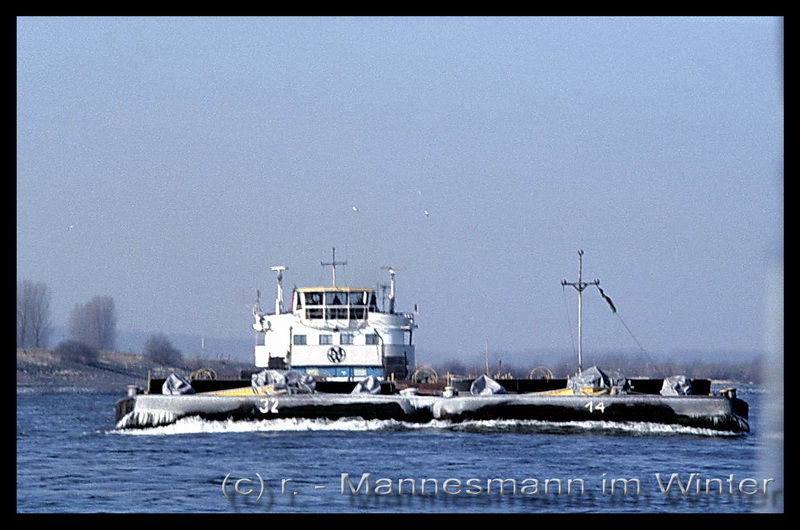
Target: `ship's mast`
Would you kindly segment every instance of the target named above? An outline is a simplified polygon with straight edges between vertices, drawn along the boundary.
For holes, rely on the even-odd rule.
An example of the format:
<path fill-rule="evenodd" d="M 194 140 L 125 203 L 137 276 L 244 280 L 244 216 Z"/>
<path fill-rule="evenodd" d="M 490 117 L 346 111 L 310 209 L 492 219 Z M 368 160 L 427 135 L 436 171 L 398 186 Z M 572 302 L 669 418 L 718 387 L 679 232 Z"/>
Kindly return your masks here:
<path fill-rule="evenodd" d="M 584 251 L 579 249 L 578 253 L 579 257 L 578 280 L 577 282 L 567 282 L 565 279 L 561 281 L 562 286 L 570 285 L 578 291 L 578 365 L 579 373 L 582 373 L 582 365 L 583 361 L 582 356 L 582 293 L 586 287 L 592 285 L 599 286 L 600 281 L 596 279 L 591 282 L 584 282 L 582 278 L 583 260 Z"/>
<path fill-rule="evenodd" d="M 282 314 L 283 310 L 283 289 L 282 285 L 283 275 L 283 271 L 288 269 L 288 267 L 282 266 L 274 266 L 270 269 L 277 272 L 277 294 L 275 302 L 275 314 L 277 315 Z"/>
<path fill-rule="evenodd" d="M 321 262 L 321 266 L 328 266 L 328 265 L 332 266 L 332 283 L 333 287 L 337 287 L 336 280 L 336 265 L 345 265 L 348 263 L 345 261 L 341 262 L 337 262 L 335 256 L 335 246 L 332 250 L 332 255 L 333 257 L 332 262 Z"/>
<path fill-rule="evenodd" d="M 394 267 L 386 266 L 381 268 L 389 271 L 390 277 L 390 290 L 389 299 L 390 303 L 389 308 L 389 313 L 394 315 L 395 309 L 395 275 L 397 270 L 405 269 L 402 267 Z"/>

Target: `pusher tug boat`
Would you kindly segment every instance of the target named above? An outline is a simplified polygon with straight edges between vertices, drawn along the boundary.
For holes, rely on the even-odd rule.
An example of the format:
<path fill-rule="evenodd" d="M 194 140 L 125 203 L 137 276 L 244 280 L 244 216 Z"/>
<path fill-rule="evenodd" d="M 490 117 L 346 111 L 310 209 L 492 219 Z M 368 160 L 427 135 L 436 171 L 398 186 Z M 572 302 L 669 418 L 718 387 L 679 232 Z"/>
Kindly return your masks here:
<path fill-rule="evenodd" d="M 163 379 L 148 379 L 146 390 L 129 384 L 127 396 L 116 403 L 117 429 L 146 428 L 171 424 L 182 418 L 197 417 L 208 420 L 264 420 L 282 418 L 328 419 L 359 418 L 423 423 L 438 420 L 461 422 L 471 420 L 534 420 L 550 422 L 572 422 L 653 423 L 741 433 L 749 433 L 748 404 L 737 397 L 733 387 L 712 395 L 710 380 L 673 376 L 662 379 L 632 379 L 592 366 L 584 371 L 581 330 L 582 294 L 586 288 L 593 285 L 616 312 L 612 302 L 599 287 L 599 281 L 583 282 L 583 251 L 579 251 L 579 274 L 577 282 L 562 281 L 562 286 L 573 286 L 578 294 L 578 372 L 569 378 L 492 379 L 488 375 L 466 378 L 449 377 L 444 381 L 416 369 L 413 333 L 416 328 L 415 313 L 398 313 L 395 309 L 395 278 L 398 267 L 384 267 L 390 274 L 389 306 L 379 308 L 375 288 L 338 286 L 336 279 L 337 262 L 334 248 L 333 261 L 321 265 L 332 267 L 333 282 L 329 287 L 294 287 L 289 310 L 283 308 L 283 276 L 287 266 L 271 267 L 277 273 L 277 295 L 273 313 L 263 313 L 258 302 L 253 308 L 254 329 L 262 338 L 254 348 L 255 370 L 240 374 L 239 378 L 188 377 L 174 373 Z"/>

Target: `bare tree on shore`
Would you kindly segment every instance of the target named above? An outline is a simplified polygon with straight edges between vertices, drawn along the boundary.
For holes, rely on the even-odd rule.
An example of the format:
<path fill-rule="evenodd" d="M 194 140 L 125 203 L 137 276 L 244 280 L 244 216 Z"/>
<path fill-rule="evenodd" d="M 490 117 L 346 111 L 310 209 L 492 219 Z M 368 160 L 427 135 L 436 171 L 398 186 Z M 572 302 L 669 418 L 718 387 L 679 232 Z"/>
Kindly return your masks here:
<path fill-rule="evenodd" d="M 47 284 L 25 280 L 17 283 L 17 346 L 24 348 L 28 347 L 47 348 L 52 326 L 50 312 L 51 296 Z"/>
<path fill-rule="evenodd" d="M 97 296 L 84 304 L 77 304 L 70 313 L 69 328 L 70 336 L 75 340 L 99 350 L 114 350 L 116 339 L 116 328 L 117 320 L 114 302 L 113 298 L 106 296 Z"/>
<path fill-rule="evenodd" d="M 182 358 L 181 352 L 176 348 L 172 344 L 165 334 L 161 333 L 157 333 L 150 336 L 145 346 L 144 355 L 149 359 L 161 364 L 167 365 L 179 363 Z"/>

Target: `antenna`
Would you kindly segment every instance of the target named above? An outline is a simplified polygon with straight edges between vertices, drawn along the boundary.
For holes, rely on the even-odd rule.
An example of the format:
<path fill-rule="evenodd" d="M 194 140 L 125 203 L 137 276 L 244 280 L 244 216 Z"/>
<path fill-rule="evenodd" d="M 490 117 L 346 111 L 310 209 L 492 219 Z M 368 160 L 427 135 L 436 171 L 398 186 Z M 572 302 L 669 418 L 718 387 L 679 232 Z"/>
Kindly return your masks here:
<path fill-rule="evenodd" d="M 336 287 L 336 265 L 345 265 L 348 263 L 345 261 L 341 262 L 337 262 L 335 256 L 335 246 L 332 250 L 332 254 L 333 258 L 332 262 L 321 262 L 321 266 L 328 266 L 328 265 L 332 266 L 332 281 L 333 287 Z"/>
<path fill-rule="evenodd" d="M 389 296 L 390 304 L 389 313 L 394 315 L 395 297 L 395 275 L 397 270 L 402 270 L 406 267 L 399 267 L 383 266 L 382 269 L 389 271 L 390 277 L 390 292 Z"/>
<path fill-rule="evenodd" d="M 489 358 L 488 339 L 485 339 L 485 363 L 486 367 L 485 369 L 485 373 L 487 376 L 491 376 L 491 374 Z"/>
<path fill-rule="evenodd" d="M 380 291 L 381 295 L 381 311 L 384 311 L 385 309 L 386 290 L 389 288 L 389 285 L 379 282 L 377 285 L 377 289 Z"/>
<path fill-rule="evenodd" d="M 579 373 L 582 373 L 582 293 L 588 285 L 592 285 L 599 286 L 600 281 L 596 279 L 591 282 L 585 282 L 582 280 L 583 258 L 584 251 L 579 249 L 578 253 L 579 257 L 578 280 L 577 282 L 567 282 L 566 280 L 562 280 L 561 285 L 564 286 L 569 285 L 575 288 L 578 292 L 578 363 Z"/>
<path fill-rule="evenodd" d="M 282 303 L 283 305 L 283 286 L 282 288 L 283 272 L 284 270 L 288 270 L 288 267 L 282 266 L 274 266 L 270 269 L 277 272 L 277 294 L 275 304 L 275 314 L 281 314 L 283 311 Z"/>

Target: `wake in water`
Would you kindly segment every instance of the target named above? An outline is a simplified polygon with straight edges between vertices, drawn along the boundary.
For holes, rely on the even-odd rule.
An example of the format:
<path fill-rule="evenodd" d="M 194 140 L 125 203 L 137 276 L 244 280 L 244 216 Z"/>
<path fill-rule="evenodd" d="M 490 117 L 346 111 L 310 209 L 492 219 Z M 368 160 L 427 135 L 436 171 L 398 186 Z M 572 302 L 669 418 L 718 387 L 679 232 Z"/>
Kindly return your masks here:
<path fill-rule="evenodd" d="M 334 420 L 320 419 L 279 419 L 252 421 L 211 421 L 191 417 L 180 419 L 172 424 L 153 428 L 113 430 L 114 434 L 141 436 L 193 434 L 203 433 L 306 432 L 318 431 L 323 432 L 347 431 L 354 432 L 400 432 L 441 431 L 477 433 L 566 434 L 590 433 L 594 434 L 636 436 L 653 436 L 686 435 L 718 437 L 741 436 L 741 433 L 727 432 L 689 427 L 653 423 L 588 421 L 576 422 L 552 422 L 533 420 L 493 420 L 467 421 L 456 423 L 446 420 L 436 420 L 423 424 L 389 420 L 367 420 L 359 418 L 350 418 Z"/>

